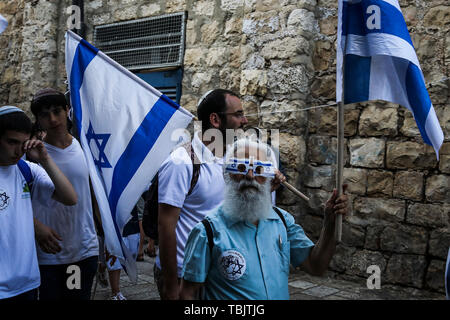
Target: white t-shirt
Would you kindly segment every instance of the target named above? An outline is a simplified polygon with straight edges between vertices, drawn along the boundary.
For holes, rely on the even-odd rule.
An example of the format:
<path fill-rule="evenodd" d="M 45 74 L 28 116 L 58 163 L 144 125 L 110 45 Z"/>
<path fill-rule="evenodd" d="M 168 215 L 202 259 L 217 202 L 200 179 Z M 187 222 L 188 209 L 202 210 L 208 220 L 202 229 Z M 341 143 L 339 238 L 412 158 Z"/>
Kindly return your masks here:
<path fill-rule="evenodd" d="M 37 259 L 33 218 L 32 203 L 25 179 L 17 165 L 0 166 L 0 299 L 12 297 L 39 287 L 40 283 L 40 276 Z M 37 165 L 27 161 L 33 176 L 32 198 L 38 201 L 45 203 L 49 202 L 54 191 L 54 187 L 52 182 L 44 169 Z"/>
<path fill-rule="evenodd" d="M 184 251 L 188 236 L 193 227 L 205 217 L 209 213 L 221 204 L 223 200 L 225 183 L 223 177 L 223 159 L 216 158 L 195 134 L 192 143 L 193 149 L 197 157 L 201 162 L 199 178 L 191 194 L 187 197 L 191 184 L 193 169 L 192 160 L 184 147 L 177 148 L 162 165 L 158 174 L 158 202 L 168 204 L 175 207 L 181 208 L 179 220 L 176 227 L 177 247 L 177 263 L 178 275 L 180 278 L 183 265 Z M 156 259 L 157 266 L 161 269 L 159 253 Z"/>
<path fill-rule="evenodd" d="M 55 254 L 48 254 L 44 252 L 37 245 L 38 259 L 40 265 L 53 265 L 74 263 L 92 256 L 98 255 L 98 240 L 95 228 L 93 217 L 91 195 L 89 185 L 89 176 L 88 169 L 84 154 L 78 141 L 73 138 L 71 145 L 63 149 L 44 143 L 49 154 L 60 169 L 72 184 L 77 194 L 78 200 L 76 205 L 72 206 L 66 206 L 54 200 L 44 204 L 39 201 L 32 200 L 34 215 L 39 221 L 55 230 L 63 239 L 60 243 L 61 251 Z"/>

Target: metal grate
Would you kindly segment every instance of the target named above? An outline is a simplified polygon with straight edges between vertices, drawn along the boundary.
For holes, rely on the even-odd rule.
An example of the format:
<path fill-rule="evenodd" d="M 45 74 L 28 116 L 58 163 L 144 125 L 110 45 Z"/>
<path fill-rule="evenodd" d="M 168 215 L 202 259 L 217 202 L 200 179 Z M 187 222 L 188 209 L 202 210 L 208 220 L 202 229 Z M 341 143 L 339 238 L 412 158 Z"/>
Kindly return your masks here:
<path fill-rule="evenodd" d="M 185 31 L 185 12 L 160 16 L 99 26 L 96 26 L 94 30 L 94 42 L 95 46 L 123 66 L 131 70 L 155 68 L 173 66 L 181 66 L 183 59 Z"/>

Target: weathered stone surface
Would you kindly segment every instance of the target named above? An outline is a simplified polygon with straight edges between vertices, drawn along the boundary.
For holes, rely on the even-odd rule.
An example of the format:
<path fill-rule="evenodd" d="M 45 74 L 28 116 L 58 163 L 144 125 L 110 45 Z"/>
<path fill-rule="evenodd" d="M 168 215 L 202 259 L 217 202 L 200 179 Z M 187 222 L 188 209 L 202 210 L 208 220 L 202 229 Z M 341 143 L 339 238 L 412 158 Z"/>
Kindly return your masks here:
<path fill-rule="evenodd" d="M 388 171 L 374 170 L 368 171 L 367 190 L 367 194 L 373 196 L 379 195 L 384 196 L 382 195 L 391 197 L 393 189 L 393 173 Z"/>
<path fill-rule="evenodd" d="M 424 18 L 424 22 L 426 25 L 433 26 L 440 28 L 446 26 L 450 25 L 450 9 L 448 6 L 440 5 L 442 6 L 437 6 L 430 9 Z"/>
<path fill-rule="evenodd" d="M 360 276 L 367 278 L 368 274 L 367 273 L 367 268 L 372 265 L 376 265 L 379 266 L 382 273 L 386 266 L 386 260 L 383 255 L 379 252 L 366 250 L 362 250 L 358 251 L 352 256 L 351 261 L 349 267 L 345 272 L 348 273 Z"/>
<path fill-rule="evenodd" d="M 317 41 L 315 44 L 315 48 L 313 58 L 313 64 L 316 70 L 324 71 L 328 69 L 333 62 L 332 57 L 333 54 L 332 45 L 329 41 Z"/>
<path fill-rule="evenodd" d="M 305 206 L 306 206 L 308 212 L 317 215 L 323 215 L 324 206 L 330 195 L 330 193 L 324 190 L 318 189 L 312 189 L 308 188 L 305 193 L 310 199 Z"/>
<path fill-rule="evenodd" d="M 306 145 L 303 137 L 290 135 L 291 134 L 280 132 L 279 137 L 279 143 L 280 158 L 288 164 L 292 167 L 292 168 L 296 166 L 291 164 L 303 164 L 305 159 L 306 151 Z M 271 138 L 274 139 L 274 137 Z"/>
<path fill-rule="evenodd" d="M 213 23 L 209 23 L 202 25 L 200 29 L 201 33 L 201 42 L 207 45 L 210 45 L 216 41 L 221 33 L 222 26 L 216 21 L 211 22 Z"/>
<path fill-rule="evenodd" d="M 267 77 L 268 81 L 267 84 L 272 94 L 290 94 L 297 91 L 305 94 L 309 92 L 309 76 L 306 69 L 303 65 L 284 67 L 278 65 L 274 63 L 267 73 Z"/>
<path fill-rule="evenodd" d="M 405 214 L 405 201 L 392 199 L 372 198 L 363 198 L 359 197 L 355 199 L 354 206 L 354 214 L 359 217 L 365 219 L 376 219 L 389 221 L 396 222 L 400 222 L 404 220 Z"/>
<path fill-rule="evenodd" d="M 423 173 L 415 171 L 399 171 L 395 173 L 393 192 L 393 196 L 397 198 L 408 199 L 419 201 L 422 200 L 423 184 Z"/>
<path fill-rule="evenodd" d="M 215 3 L 210 1 L 195 1 L 192 12 L 196 14 L 197 15 L 202 16 L 206 16 L 210 17 L 213 16 L 214 12 Z"/>
<path fill-rule="evenodd" d="M 323 135 L 332 135 L 336 136 L 337 132 L 337 108 L 334 106 L 330 106 L 330 107 L 312 110 L 309 111 L 310 115 L 310 129 L 309 127 L 311 133 L 317 133 Z M 346 108 L 344 111 L 344 136 L 351 136 L 355 134 L 357 130 L 357 124 L 359 116 L 360 111 L 357 109 Z"/>
<path fill-rule="evenodd" d="M 336 175 L 334 166 L 320 166 L 316 167 L 308 165 L 304 173 L 304 185 L 310 188 L 320 188 L 331 192 L 334 187 L 335 175 Z"/>
<path fill-rule="evenodd" d="M 347 246 L 341 244 L 336 247 L 336 251 L 330 263 L 330 269 L 339 272 L 343 272 L 347 270 L 351 264 L 353 255 L 355 254 L 356 250 L 356 248 Z"/>
<path fill-rule="evenodd" d="M 287 132 L 298 135 L 305 133 L 307 126 L 307 115 L 306 111 L 302 112 L 298 112 L 303 106 L 302 102 L 298 101 L 291 101 L 285 100 L 278 102 L 279 101 L 264 100 L 261 104 L 260 108 L 261 114 L 261 127 L 268 129 L 277 129 L 283 132 Z"/>
<path fill-rule="evenodd" d="M 445 261 L 437 260 L 432 260 L 429 265 L 427 270 L 426 277 L 426 285 L 430 288 L 438 291 L 444 293 L 445 291 L 445 282 L 442 280 L 445 279 L 445 269 L 446 263 Z"/>
<path fill-rule="evenodd" d="M 342 244 L 348 246 L 361 248 L 364 247 L 365 237 L 365 230 L 363 227 L 347 223 L 343 223 L 342 226 Z"/>
<path fill-rule="evenodd" d="M 426 181 L 425 196 L 428 201 L 450 202 L 450 176 L 446 175 L 435 175 L 427 178 Z"/>
<path fill-rule="evenodd" d="M 445 227 L 449 225 L 449 211 L 448 207 L 436 204 L 430 204 L 414 203 L 416 204 L 409 205 L 406 220 L 409 223 L 429 227 Z"/>
<path fill-rule="evenodd" d="M 395 108 L 383 107 L 379 107 L 372 105 L 368 106 L 370 107 L 365 108 L 361 114 L 359 125 L 359 132 L 361 136 L 392 136 L 397 135 L 397 120 L 398 122 L 397 109 Z"/>
<path fill-rule="evenodd" d="M 261 55 L 267 60 L 272 59 L 289 59 L 298 54 L 299 53 L 305 53 L 309 51 L 310 47 L 309 42 L 303 38 L 296 38 L 288 37 L 281 39 L 277 39 L 268 43 L 263 47 L 261 51 Z"/>
<path fill-rule="evenodd" d="M 348 186 L 347 192 L 354 194 L 363 195 L 367 194 L 366 193 L 368 180 L 367 181 L 368 171 L 365 169 L 344 168 L 343 174 L 344 180 L 344 184 L 345 182 Z"/>
<path fill-rule="evenodd" d="M 380 235 L 380 249 L 384 251 L 389 251 L 397 253 L 425 254 L 427 246 L 428 235 L 425 229 L 423 228 L 411 226 L 395 225 L 397 226 L 389 226 L 384 228 Z"/>
<path fill-rule="evenodd" d="M 444 228 L 440 229 L 436 229 L 431 232 L 429 242 L 429 254 L 435 257 L 441 258 L 442 259 L 446 259 L 448 253 L 450 241 L 450 228 Z"/>
<path fill-rule="evenodd" d="M 404 119 L 403 124 L 400 129 L 400 132 L 404 135 L 408 137 L 420 137 L 420 132 L 417 126 L 417 124 L 412 114 L 409 110 L 406 109 L 404 113 Z"/>
<path fill-rule="evenodd" d="M 424 256 L 415 255 L 399 254 L 393 254 L 389 260 L 387 265 L 386 272 L 384 273 L 386 281 L 393 283 L 399 283 L 419 288 L 422 288 L 423 286 L 422 280 L 425 274 L 426 266 L 426 261 Z"/>
<path fill-rule="evenodd" d="M 421 144 L 413 142 L 388 142 L 386 149 L 386 167 L 392 169 L 413 169 L 417 170 L 419 169 L 434 168 L 437 163 L 436 156 L 433 148 L 422 143 Z"/>
<path fill-rule="evenodd" d="M 369 138 L 365 139 L 351 139 L 349 143 L 350 155 L 350 164 L 356 166 L 371 168 L 379 168 L 383 167 L 384 163 L 385 145 L 385 141 L 381 139 L 373 138 Z"/>
<path fill-rule="evenodd" d="M 221 9 L 225 11 L 230 11 L 232 12 L 236 10 L 244 5 L 244 0 L 221 0 Z"/>
<path fill-rule="evenodd" d="M 294 27 L 298 29 L 298 30 L 319 33 L 319 26 L 317 21 L 315 18 L 314 13 L 305 9 L 295 9 L 290 13 L 287 23 L 287 27 Z"/>
<path fill-rule="evenodd" d="M 314 135 L 309 138 L 308 144 L 308 158 L 310 162 L 318 164 L 337 164 L 337 139 L 333 137 L 325 136 L 318 136 Z M 349 156 L 348 156 L 346 139 L 344 139 L 344 163 L 347 164 L 349 160 Z"/>
<path fill-rule="evenodd" d="M 443 173 L 445 173 L 450 174 L 450 155 L 442 155 L 441 157 L 440 155 L 439 170 Z"/>
<path fill-rule="evenodd" d="M 268 79 L 266 71 L 258 70 L 242 70 L 241 74 L 240 95 L 253 95 L 257 94 L 263 96 L 267 93 L 267 85 Z"/>

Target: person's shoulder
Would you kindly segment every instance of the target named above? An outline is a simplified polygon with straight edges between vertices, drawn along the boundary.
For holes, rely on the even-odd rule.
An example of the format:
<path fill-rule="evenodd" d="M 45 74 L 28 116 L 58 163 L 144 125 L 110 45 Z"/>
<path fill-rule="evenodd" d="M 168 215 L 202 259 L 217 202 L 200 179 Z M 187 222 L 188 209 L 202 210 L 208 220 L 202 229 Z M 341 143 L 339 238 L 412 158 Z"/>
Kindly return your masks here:
<path fill-rule="evenodd" d="M 162 167 L 166 166 L 181 165 L 188 165 L 192 166 L 192 161 L 188 152 L 184 146 L 180 146 L 178 147 L 172 151 L 168 158 L 163 162 Z"/>
<path fill-rule="evenodd" d="M 283 216 L 287 224 L 291 224 L 295 223 L 295 220 L 292 214 L 285 210 L 279 207 L 273 207 L 276 208 L 279 210 L 279 211 Z M 274 210 L 276 209 L 272 209 Z"/>

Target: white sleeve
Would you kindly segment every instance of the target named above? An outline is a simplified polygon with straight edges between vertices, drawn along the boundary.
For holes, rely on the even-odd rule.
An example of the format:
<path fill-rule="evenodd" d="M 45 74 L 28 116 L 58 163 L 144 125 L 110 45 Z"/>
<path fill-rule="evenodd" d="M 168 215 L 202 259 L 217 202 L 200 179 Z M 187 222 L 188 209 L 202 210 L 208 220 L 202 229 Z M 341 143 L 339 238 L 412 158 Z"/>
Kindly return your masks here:
<path fill-rule="evenodd" d="M 158 203 L 164 203 L 175 207 L 182 208 L 186 197 L 190 187 L 193 171 L 193 167 L 192 162 L 184 148 L 182 148 L 183 150 L 178 149 L 177 152 L 172 154 L 162 165 L 158 173 Z"/>

